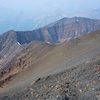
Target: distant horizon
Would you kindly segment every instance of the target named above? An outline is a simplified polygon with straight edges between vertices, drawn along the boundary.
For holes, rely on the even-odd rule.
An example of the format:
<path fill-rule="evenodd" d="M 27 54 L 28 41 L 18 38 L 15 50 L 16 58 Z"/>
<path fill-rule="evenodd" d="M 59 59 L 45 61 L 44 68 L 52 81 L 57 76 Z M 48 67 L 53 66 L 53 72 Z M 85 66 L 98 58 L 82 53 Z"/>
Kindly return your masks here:
<path fill-rule="evenodd" d="M 71 0 L 62 0 L 64 1 L 60 0 L 54 0 L 56 1 L 52 0 L 40 0 L 42 1 L 38 0 L 34 1 L 35 0 L 20 0 L 22 1 L 16 0 L 9 0 L 9 2 L 6 0 L 1 1 L 1 0 L 0 1 L 0 6 L 14 10 L 21 12 L 21 11 L 25 13 L 29 13 L 38 14 L 50 12 L 57 10 L 55 9 L 60 9 L 69 14 L 72 13 L 76 13 L 81 12 L 85 10 L 86 12 L 86 10 L 100 8 L 100 1 L 98 0 L 93 1 L 91 0 L 86 1 L 88 0 L 80 0 L 82 1 L 78 0 L 73 0 L 75 1 Z"/>

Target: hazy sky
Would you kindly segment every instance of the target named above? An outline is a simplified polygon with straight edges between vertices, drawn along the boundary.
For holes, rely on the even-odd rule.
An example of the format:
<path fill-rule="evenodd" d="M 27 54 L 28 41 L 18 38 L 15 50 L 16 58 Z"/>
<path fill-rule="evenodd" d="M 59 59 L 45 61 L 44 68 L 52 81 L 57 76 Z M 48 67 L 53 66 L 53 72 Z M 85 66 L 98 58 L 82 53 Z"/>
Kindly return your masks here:
<path fill-rule="evenodd" d="M 52 11 L 58 8 L 60 8 L 65 11 L 69 13 L 71 12 L 80 11 L 85 9 L 94 8 L 99 8 L 100 6 L 100 0 L 0 0 L 0 5 L 5 7 L 13 9 L 17 9 L 21 11 L 34 13 L 35 12 L 40 12 L 44 13 L 42 12 Z"/>

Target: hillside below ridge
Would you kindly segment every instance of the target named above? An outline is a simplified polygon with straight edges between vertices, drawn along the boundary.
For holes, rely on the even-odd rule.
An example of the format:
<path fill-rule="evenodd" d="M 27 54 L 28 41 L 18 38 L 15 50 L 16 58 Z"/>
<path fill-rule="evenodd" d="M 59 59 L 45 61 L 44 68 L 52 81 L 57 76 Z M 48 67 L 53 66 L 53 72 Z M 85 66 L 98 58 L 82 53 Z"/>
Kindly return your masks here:
<path fill-rule="evenodd" d="M 40 78 L 39 78 L 35 81 L 32 82 L 29 86 L 22 90 L 19 90 L 19 92 L 15 93 L 6 94 L 6 96 L 1 96 L 0 100 L 20 100 L 26 99 L 31 100 L 65 100 L 99 100 L 100 96 L 100 62 L 100 52 L 99 55 L 96 56 L 92 58 L 92 60 L 84 62 L 84 63 L 71 67 L 73 68 L 68 68 L 65 70 L 59 73 L 52 75 L 47 76 Z"/>
<path fill-rule="evenodd" d="M 69 41 L 59 45 L 47 44 L 48 43 L 35 42 L 31 42 L 30 45 L 26 46 L 26 49 L 22 50 L 16 57 L 16 60 L 12 60 L 12 62 L 8 68 L 11 68 L 9 69 L 5 69 L 5 72 L 1 73 L 2 74 L 0 80 L 1 87 L 0 92 L 1 90 L 0 95 L 8 95 L 8 93 L 12 94 L 12 92 L 14 93 L 19 92 L 20 89 L 23 89 L 31 84 L 31 83 L 39 78 L 48 76 L 53 74 L 58 73 L 62 71 L 85 62 L 90 60 L 97 55 L 100 54 L 100 31 L 95 31 L 95 32 L 85 35 L 75 39 Z"/>

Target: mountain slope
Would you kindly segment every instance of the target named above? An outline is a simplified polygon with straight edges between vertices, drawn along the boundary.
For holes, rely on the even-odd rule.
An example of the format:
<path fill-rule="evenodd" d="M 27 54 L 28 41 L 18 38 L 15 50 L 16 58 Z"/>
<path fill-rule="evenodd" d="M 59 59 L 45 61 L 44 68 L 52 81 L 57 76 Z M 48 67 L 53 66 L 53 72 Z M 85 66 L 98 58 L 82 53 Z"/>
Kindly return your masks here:
<path fill-rule="evenodd" d="M 44 77 L 45 77 L 48 75 L 49 75 L 60 72 L 68 68 L 72 68 L 71 67 L 82 63 L 90 60 L 97 55 L 100 54 L 100 31 L 97 31 L 95 32 L 70 41 L 69 42 L 58 45 L 49 44 L 37 42 L 31 42 L 30 44 L 24 52 L 23 51 L 18 55 L 17 56 L 15 61 L 12 61 L 11 65 L 10 66 L 11 69 L 10 70 L 6 70 L 2 77 L 0 79 L 0 83 L 6 84 L 3 86 L 3 90 L 1 87 L 1 93 L 0 93 L 3 97 L 3 95 L 8 95 L 8 90 L 9 92 L 9 94 L 15 93 L 19 91 L 21 89 L 23 89 L 28 86 L 34 81 L 39 78 Z M 10 79 L 12 81 L 9 81 L 9 77 Z"/>
<path fill-rule="evenodd" d="M 91 19 L 78 17 L 75 17 L 71 18 L 64 18 L 46 26 L 42 28 L 36 30 L 30 31 L 16 31 L 12 30 L 5 33 L 0 36 L 0 68 L 3 68 L 9 65 L 13 59 L 16 59 L 14 58 L 19 52 L 20 54 L 20 51 L 27 47 L 27 45 L 33 41 L 39 41 L 46 42 L 50 44 L 56 44 L 65 42 L 78 37 L 84 34 L 86 34 L 93 31 L 98 30 L 100 30 L 100 20 Z"/>
<path fill-rule="evenodd" d="M 99 55 L 95 58 L 93 59 L 80 65 L 74 66 L 73 67 L 66 70 L 60 73 L 52 75 L 50 75 L 46 77 L 40 78 L 35 81 L 28 87 L 22 91 L 20 91 L 17 93 L 11 93 L 11 95 L 7 95 L 1 98 L 0 99 L 1 100 L 19 100 L 19 99 L 22 100 L 26 99 L 31 100 L 65 100 L 99 100 L 100 96 L 100 91 L 99 93 L 100 85 L 100 77 L 99 79 L 100 73 L 100 55 Z"/>
<path fill-rule="evenodd" d="M 64 18 L 54 23 L 48 25 L 44 27 L 33 31 L 23 32 L 17 32 L 18 36 L 19 34 L 21 39 L 21 34 L 23 39 L 24 39 L 24 42 L 26 38 L 31 37 L 31 40 L 37 40 L 45 42 L 56 43 L 62 43 L 66 41 L 70 41 L 69 40 L 77 37 L 84 34 L 95 31 L 96 30 L 100 30 L 100 20 L 97 20 L 85 18 L 77 17 L 75 17 L 71 18 Z M 28 39 L 27 42 L 30 42 Z"/>
<path fill-rule="evenodd" d="M 68 40 L 79 36 L 85 34 L 89 32 L 92 32 L 96 30 L 100 30 L 100 20 L 92 19 L 85 18 L 79 17 L 75 17 L 71 18 L 64 18 L 55 22 L 44 27 L 36 30 L 30 31 L 12 31 L 16 33 L 17 40 L 20 44 L 29 43 L 34 40 L 37 40 L 45 42 L 56 43 L 61 43 L 65 41 L 69 41 Z M 9 30 L 8 34 L 6 33 L 7 35 L 11 32 Z M 1 35 L 0 37 L 2 37 Z M 4 35 L 3 36 L 4 38 Z"/>
<path fill-rule="evenodd" d="M 3 67 L 8 65 L 8 63 L 6 62 L 9 62 L 19 51 L 20 53 L 21 48 L 22 48 L 20 44 L 19 44 L 17 40 L 17 36 L 15 32 L 13 31 L 8 31 L 8 32 L 0 36 L 0 69 L 3 68 Z"/>

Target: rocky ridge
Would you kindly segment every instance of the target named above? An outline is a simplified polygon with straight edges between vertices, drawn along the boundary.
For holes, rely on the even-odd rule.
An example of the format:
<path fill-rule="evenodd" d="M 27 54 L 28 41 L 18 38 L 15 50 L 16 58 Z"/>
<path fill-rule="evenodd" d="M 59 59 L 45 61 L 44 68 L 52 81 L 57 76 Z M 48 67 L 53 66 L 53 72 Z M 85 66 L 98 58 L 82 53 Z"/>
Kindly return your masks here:
<path fill-rule="evenodd" d="M 75 17 L 71 18 L 64 18 L 53 23 L 39 29 L 31 31 L 17 31 L 11 30 L 1 35 L 0 36 L 0 69 L 5 67 L 9 65 L 11 60 L 13 60 L 16 55 L 21 52 L 21 51 L 27 47 L 27 45 L 33 41 L 40 41 L 45 42 L 49 44 L 60 44 L 62 43 L 78 37 L 82 35 L 87 34 L 94 31 L 99 30 L 100 30 L 100 20 L 86 18 L 78 17 Z"/>

